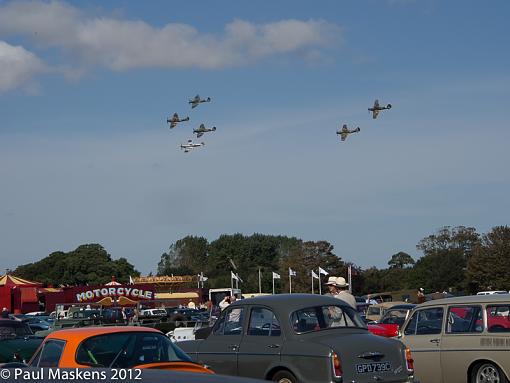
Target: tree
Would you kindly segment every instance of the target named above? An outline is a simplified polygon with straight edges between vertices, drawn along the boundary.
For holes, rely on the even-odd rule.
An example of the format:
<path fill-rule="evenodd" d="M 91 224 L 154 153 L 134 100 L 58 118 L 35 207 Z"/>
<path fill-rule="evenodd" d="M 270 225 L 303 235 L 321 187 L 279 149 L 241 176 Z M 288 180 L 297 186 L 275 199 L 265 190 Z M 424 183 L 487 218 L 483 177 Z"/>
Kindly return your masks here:
<path fill-rule="evenodd" d="M 433 234 L 421 240 L 417 245 L 417 249 L 423 251 L 424 256 L 417 261 L 413 269 L 412 280 L 415 288 L 422 287 L 428 290 L 438 291 L 451 289 L 461 291 L 466 288 L 465 270 L 468 261 L 472 255 L 474 250 L 480 243 L 480 237 L 475 228 L 462 226 L 454 227 L 445 226 Z"/>
<path fill-rule="evenodd" d="M 483 235 L 481 243 L 475 247 L 471 258 L 469 259 L 467 269 L 467 276 L 469 284 L 469 288 L 472 293 L 482 290 L 510 290 L 510 281 L 508 277 L 510 274 L 510 227 L 506 226 L 493 227 L 489 233 Z"/>
<path fill-rule="evenodd" d="M 395 268 L 402 269 L 407 266 L 413 266 L 415 263 L 414 259 L 408 254 L 404 252 L 401 251 L 393 255 L 388 263 L 389 267 L 391 268 Z"/>
<path fill-rule="evenodd" d="M 19 266 L 12 274 L 31 280 L 41 282 L 47 285 L 68 285 L 101 284 L 109 282 L 113 276 L 117 281 L 127 283 L 130 276 L 138 276 L 139 274 L 129 262 L 124 257 L 114 261 L 100 244 L 85 244 L 70 252 L 66 253 L 59 251 L 53 253 L 39 261 L 34 263 Z"/>
<path fill-rule="evenodd" d="M 208 241 L 203 237 L 187 236 L 170 245 L 168 252 L 163 254 L 159 263 L 158 262 L 157 275 L 170 275 L 174 274 L 181 275 L 196 275 L 204 271 L 207 263 L 208 251 Z"/>

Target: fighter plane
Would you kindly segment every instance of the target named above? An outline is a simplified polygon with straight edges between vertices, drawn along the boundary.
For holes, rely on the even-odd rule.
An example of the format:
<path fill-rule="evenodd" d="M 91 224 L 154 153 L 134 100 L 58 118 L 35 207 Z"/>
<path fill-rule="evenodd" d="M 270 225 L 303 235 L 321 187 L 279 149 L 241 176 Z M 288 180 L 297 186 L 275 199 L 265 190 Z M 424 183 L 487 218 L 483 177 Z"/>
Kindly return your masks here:
<path fill-rule="evenodd" d="M 167 118 L 167 123 L 171 124 L 170 125 L 170 128 L 174 128 L 178 123 L 186 121 L 189 121 L 189 117 L 183 118 L 185 119 L 180 119 L 177 113 L 174 113 L 172 117 L 168 119 Z"/>
<path fill-rule="evenodd" d="M 194 98 L 189 100 L 189 105 L 190 103 L 192 108 L 193 108 L 197 107 L 200 103 L 209 102 L 211 101 L 211 98 L 209 97 L 206 98 L 208 99 L 201 99 L 199 95 L 197 94 Z"/>
<path fill-rule="evenodd" d="M 181 144 L 179 148 L 184 149 L 184 152 L 187 153 L 192 149 L 200 147 L 205 145 L 205 143 L 193 143 L 191 139 L 185 144 Z"/>
<path fill-rule="evenodd" d="M 200 124 L 199 128 L 193 130 L 193 134 L 194 132 L 197 136 L 197 138 L 199 138 L 204 135 L 203 134 L 207 132 L 211 132 L 216 131 L 216 127 L 208 128 L 206 128 L 204 124 Z"/>
<path fill-rule="evenodd" d="M 359 127 L 355 128 L 357 129 L 349 130 L 346 124 L 344 124 L 341 130 L 337 131 L 336 134 L 341 136 L 341 141 L 345 141 L 349 134 L 360 132 L 360 128 Z"/>
<path fill-rule="evenodd" d="M 379 105 L 379 101 L 376 99 L 372 108 L 368 108 L 368 111 L 371 111 L 373 116 L 373 119 L 376 119 L 380 111 L 387 109 L 391 109 L 392 105 L 391 104 L 387 104 L 387 106 L 381 106 Z"/>

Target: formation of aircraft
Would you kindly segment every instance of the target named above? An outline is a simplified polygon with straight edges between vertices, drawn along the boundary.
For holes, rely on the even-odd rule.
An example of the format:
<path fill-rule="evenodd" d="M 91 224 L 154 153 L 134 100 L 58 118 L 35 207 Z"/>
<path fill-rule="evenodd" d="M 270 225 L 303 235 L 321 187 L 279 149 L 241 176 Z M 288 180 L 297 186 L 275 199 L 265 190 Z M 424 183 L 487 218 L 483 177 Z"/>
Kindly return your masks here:
<path fill-rule="evenodd" d="M 349 134 L 360 132 L 360 128 L 358 127 L 355 129 L 349 130 L 346 124 L 344 124 L 341 130 L 337 131 L 337 135 L 340 135 L 341 141 L 345 141 L 347 138 Z"/>
<path fill-rule="evenodd" d="M 374 102 L 373 106 L 368 108 L 368 111 L 373 113 L 372 114 L 373 119 L 376 119 L 380 112 L 380 111 L 384 110 L 388 110 L 392 108 L 392 104 L 388 104 L 385 106 L 381 106 L 378 99 L 377 98 Z M 341 136 L 340 137 L 341 141 L 345 141 L 350 134 L 360 132 L 360 128 L 358 127 L 355 129 L 350 130 L 345 123 L 340 131 L 339 129 L 336 133 Z"/>
<path fill-rule="evenodd" d="M 201 99 L 199 95 L 197 94 L 194 98 L 189 100 L 188 103 L 192 105 L 191 106 L 192 109 L 196 107 L 201 103 L 210 102 L 212 98 L 208 97 L 205 99 Z"/>
<path fill-rule="evenodd" d="M 177 126 L 177 124 L 190 120 L 189 116 L 181 119 L 178 114 L 179 113 L 174 113 L 172 117 L 167 119 L 167 123 L 169 123 L 171 129 Z M 212 132 L 216 131 L 216 127 L 206 128 L 205 124 L 201 123 L 198 128 L 192 130 L 194 134 L 196 134 L 197 138 L 202 137 L 205 133 Z M 204 143 L 195 143 L 190 139 L 185 144 L 181 144 L 179 148 L 184 149 L 185 154 L 191 150 L 205 145 Z M 203 99 L 197 94 L 194 98 L 189 100 L 189 104 L 191 104 L 192 109 L 202 103 L 211 101 L 210 97 Z"/>
<path fill-rule="evenodd" d="M 193 143 L 192 139 L 188 140 L 186 144 L 181 144 L 179 148 L 184 149 L 184 152 L 187 153 L 191 150 L 205 145 L 205 143 L 204 142 L 198 143 Z"/>
<path fill-rule="evenodd" d="M 387 106 L 380 106 L 379 101 L 376 99 L 374 102 L 374 103 L 373 107 L 367 109 L 372 112 L 373 119 L 376 119 L 380 111 L 384 110 L 388 110 L 391 109 L 392 105 L 391 104 L 387 104 Z"/>
<path fill-rule="evenodd" d="M 196 134 L 197 138 L 200 138 L 204 133 L 216 131 L 216 127 L 208 128 L 207 129 L 203 123 L 201 124 L 200 124 L 199 128 L 193 130 L 193 133 Z"/>
<path fill-rule="evenodd" d="M 167 118 L 167 123 L 171 124 L 170 125 L 170 128 L 174 128 L 178 123 L 182 122 L 189 121 L 189 116 L 185 118 L 181 119 L 179 118 L 178 113 L 174 113 L 172 117 L 168 119 Z"/>

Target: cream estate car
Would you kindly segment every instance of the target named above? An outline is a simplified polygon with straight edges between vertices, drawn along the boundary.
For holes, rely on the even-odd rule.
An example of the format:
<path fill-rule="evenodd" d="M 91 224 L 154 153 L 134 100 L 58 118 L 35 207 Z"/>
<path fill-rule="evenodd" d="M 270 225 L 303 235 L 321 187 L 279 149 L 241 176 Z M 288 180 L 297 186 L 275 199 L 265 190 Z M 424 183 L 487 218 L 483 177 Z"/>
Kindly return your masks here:
<path fill-rule="evenodd" d="M 406 346 L 410 348 L 414 359 L 415 376 L 422 383 L 507 383 L 510 375 L 510 294 L 501 295 L 469 296 L 443 299 L 426 302 L 415 308 L 402 327 L 401 339 Z"/>

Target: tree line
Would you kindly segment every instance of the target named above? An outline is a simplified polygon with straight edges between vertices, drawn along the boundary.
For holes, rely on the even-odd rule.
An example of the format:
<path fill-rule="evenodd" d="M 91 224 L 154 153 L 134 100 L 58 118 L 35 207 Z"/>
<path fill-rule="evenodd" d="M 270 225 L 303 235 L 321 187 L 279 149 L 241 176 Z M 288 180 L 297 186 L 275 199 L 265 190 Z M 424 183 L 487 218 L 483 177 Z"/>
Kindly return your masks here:
<path fill-rule="evenodd" d="M 281 279 L 276 282 L 277 292 L 289 292 L 288 268 L 292 268 L 296 275 L 292 280 L 292 292 L 311 292 L 311 270 L 317 271 L 319 266 L 333 275 L 347 277 L 347 268 L 351 265 L 353 272 L 353 290 L 355 294 L 423 288 L 427 291 L 448 291 L 456 293 L 472 293 L 482 290 L 510 290 L 510 226 L 498 226 L 481 235 L 472 227 L 458 226 L 454 227 L 446 226 L 419 241 L 415 248 L 424 254 L 415 261 L 409 254 L 401 251 L 389 257 L 387 268 L 370 267 L 363 269 L 354 262 L 345 261 L 335 254 L 333 245 L 327 241 L 306 241 L 295 237 L 255 234 L 249 236 L 241 234 L 225 234 L 210 242 L 202 236 L 186 236 L 171 244 L 166 252 L 162 254 L 157 267 L 157 275 L 196 275 L 202 273 L 208 277 L 205 287 L 225 287 L 231 284 L 230 271 L 237 272 L 243 281 L 240 285 L 244 292 L 259 292 L 258 275 L 261 270 L 262 292 L 272 292 L 272 271 L 281 274 Z M 114 260 L 100 244 L 85 244 L 70 252 L 57 251 L 37 262 L 19 266 L 12 274 L 49 285 L 101 284 L 110 281 L 113 275 L 120 282 L 127 283 L 130 277 L 139 275 L 134 266 L 124 258 Z"/>

